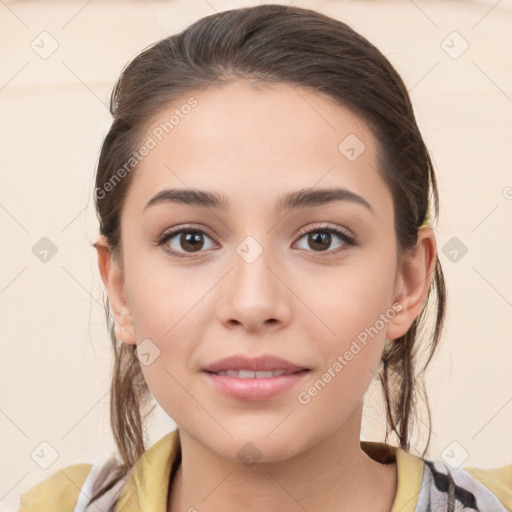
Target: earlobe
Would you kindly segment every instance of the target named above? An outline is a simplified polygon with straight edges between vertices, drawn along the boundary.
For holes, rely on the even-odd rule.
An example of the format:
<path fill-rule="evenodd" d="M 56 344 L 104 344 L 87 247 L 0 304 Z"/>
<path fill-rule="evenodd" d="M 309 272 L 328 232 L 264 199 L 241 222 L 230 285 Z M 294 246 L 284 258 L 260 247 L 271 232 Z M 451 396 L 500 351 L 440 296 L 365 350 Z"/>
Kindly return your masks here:
<path fill-rule="evenodd" d="M 434 231 L 429 226 L 419 228 L 416 247 L 402 257 L 402 263 L 397 282 L 397 288 L 400 292 L 394 301 L 400 303 L 401 309 L 387 326 L 386 333 L 386 339 L 395 339 L 404 335 L 420 313 L 426 302 L 429 288 L 433 278 L 437 257 L 437 249 Z"/>
<path fill-rule="evenodd" d="M 115 260 L 109 247 L 107 238 L 101 234 L 94 246 L 97 250 L 98 262 L 98 266 L 101 277 L 107 291 L 111 309 L 110 313 L 116 325 L 116 334 L 119 340 L 127 344 L 135 344 L 135 340 L 131 314 L 124 287 L 124 276 L 119 264 Z"/>

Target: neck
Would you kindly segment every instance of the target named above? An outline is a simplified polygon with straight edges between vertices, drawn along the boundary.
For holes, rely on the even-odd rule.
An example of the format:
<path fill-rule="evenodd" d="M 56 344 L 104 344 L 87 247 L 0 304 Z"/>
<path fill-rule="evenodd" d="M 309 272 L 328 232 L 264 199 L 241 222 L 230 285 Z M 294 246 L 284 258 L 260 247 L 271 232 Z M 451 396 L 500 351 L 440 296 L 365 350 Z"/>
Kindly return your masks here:
<path fill-rule="evenodd" d="M 232 512 L 243 510 L 262 510 L 288 512 L 303 510 L 314 512 L 361 510 L 371 510 L 375 512 L 390 512 L 396 492 L 397 480 L 395 464 L 382 464 L 372 459 L 361 449 L 358 430 L 345 425 L 309 449 L 285 460 L 248 465 L 223 458 L 198 442 L 180 429 L 180 441 L 182 453 L 182 461 L 173 480 L 169 495 L 168 512 L 198 511 L 207 512 L 219 511 Z M 361 406 L 359 410 L 359 427 L 362 410 Z"/>

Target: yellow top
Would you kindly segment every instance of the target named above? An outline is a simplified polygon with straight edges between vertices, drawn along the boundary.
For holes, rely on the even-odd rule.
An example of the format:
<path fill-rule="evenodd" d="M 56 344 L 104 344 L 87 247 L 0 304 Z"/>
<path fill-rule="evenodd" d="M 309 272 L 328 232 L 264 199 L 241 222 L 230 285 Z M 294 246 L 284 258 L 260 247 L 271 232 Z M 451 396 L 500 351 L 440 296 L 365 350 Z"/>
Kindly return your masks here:
<path fill-rule="evenodd" d="M 171 471 L 176 468 L 181 459 L 181 453 L 178 430 L 174 430 L 162 438 L 144 453 L 129 473 L 115 512 L 166 512 Z M 361 447 L 368 456 L 382 463 L 396 462 L 398 482 L 397 491 L 391 512 L 421 512 L 448 500 L 448 492 L 441 492 L 433 482 L 444 478 L 441 462 L 436 463 L 435 478 L 428 462 L 399 448 L 382 442 L 361 441 Z M 76 464 L 63 468 L 21 495 L 19 512 L 72 512 L 76 504 L 82 487 L 91 469 L 92 464 Z M 512 464 L 498 468 L 489 469 L 467 468 L 451 470 L 454 483 L 459 487 L 454 494 L 457 499 L 467 491 L 476 498 L 481 512 L 512 511 Z M 449 507 L 441 510 L 462 510 Z"/>

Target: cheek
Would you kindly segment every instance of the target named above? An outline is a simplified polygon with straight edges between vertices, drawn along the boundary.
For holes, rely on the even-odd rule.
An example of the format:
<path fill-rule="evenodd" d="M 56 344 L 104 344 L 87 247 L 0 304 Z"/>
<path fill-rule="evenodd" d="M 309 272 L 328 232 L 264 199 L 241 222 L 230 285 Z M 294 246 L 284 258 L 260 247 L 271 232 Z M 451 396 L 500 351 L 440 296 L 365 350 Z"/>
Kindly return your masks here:
<path fill-rule="evenodd" d="M 395 313 L 389 301 L 394 277 L 394 268 L 389 261 L 387 267 L 377 254 L 360 259 L 357 264 L 341 267 L 336 271 L 322 277 L 317 275 L 316 285 L 308 295 L 308 305 L 315 315 L 307 314 L 301 329 L 308 332 L 307 338 L 315 341 L 315 350 L 320 357 L 321 366 L 318 370 L 318 383 L 310 392 L 306 390 L 304 401 L 316 402 L 315 407 L 326 407 L 329 411 L 329 403 L 345 404 L 354 400 L 359 400 L 367 389 L 379 364 L 384 346 L 387 325 L 394 318 Z M 341 410 L 332 409 L 332 415 L 341 414 Z"/>
<path fill-rule="evenodd" d="M 210 274 L 204 273 L 204 278 L 198 279 L 197 270 L 192 266 L 183 266 L 179 268 L 171 265 L 162 256 L 154 257 L 147 255 L 141 254 L 140 259 L 133 257 L 131 261 L 127 262 L 126 287 L 135 330 L 138 340 L 153 337 L 158 340 L 166 341 L 182 328 L 182 324 L 189 322 L 191 317 L 197 317 L 207 301 L 207 294 L 209 289 L 214 283 Z"/>
<path fill-rule="evenodd" d="M 394 273 L 391 267 L 383 268 L 376 262 L 369 261 L 342 267 L 335 271 L 316 276 L 314 280 L 315 286 L 308 289 L 303 286 L 300 297 L 306 297 L 305 303 L 315 315 L 309 315 L 317 326 L 323 332 L 327 339 L 338 340 L 344 344 L 369 329 L 373 332 L 373 337 L 377 336 L 371 327 L 375 327 L 379 332 L 379 336 L 385 336 L 385 330 L 383 322 L 379 320 L 387 311 L 389 317 L 390 302 Z"/>
<path fill-rule="evenodd" d="M 141 369 L 153 395 L 160 403 L 179 400 L 182 395 L 180 383 L 185 381 L 185 375 L 191 370 L 201 331 L 204 327 L 205 309 L 207 302 L 201 299 L 210 285 L 184 272 L 173 271 L 153 265 L 150 271 L 144 272 L 144 266 L 140 265 L 129 274 L 130 279 L 127 284 L 136 342 L 139 346 L 138 354 L 150 353 L 148 357 L 141 356 Z M 148 359 L 152 360 L 150 364 L 145 364 Z"/>
<path fill-rule="evenodd" d="M 348 415 L 363 398 L 373 379 L 381 358 L 385 340 L 386 324 L 385 316 L 386 308 L 382 307 L 383 301 L 377 290 L 372 294 L 362 295 L 347 285 L 338 295 L 337 304 L 328 300 L 325 305 L 323 320 L 331 328 L 327 330 L 322 322 L 312 321 L 303 330 L 309 329 L 309 338 L 314 344 L 314 349 L 321 361 L 310 381 L 298 391 L 297 401 L 304 410 L 305 414 L 322 417 L 327 425 L 338 425 L 346 420 Z"/>
<path fill-rule="evenodd" d="M 136 351 L 141 355 L 141 369 L 147 384 L 153 397 L 174 421 L 179 422 L 185 416 L 200 414 L 201 410 L 195 410 L 195 404 L 189 392 L 191 375 L 197 371 L 194 365 L 196 351 L 199 343 L 198 324 L 195 320 L 194 310 L 188 312 L 184 307 L 166 307 L 164 302 L 157 302 L 158 306 L 152 307 L 145 304 L 139 304 L 139 317 L 136 331 L 138 343 L 143 340 Z M 149 365 L 144 357 L 143 346 L 147 347 Z"/>

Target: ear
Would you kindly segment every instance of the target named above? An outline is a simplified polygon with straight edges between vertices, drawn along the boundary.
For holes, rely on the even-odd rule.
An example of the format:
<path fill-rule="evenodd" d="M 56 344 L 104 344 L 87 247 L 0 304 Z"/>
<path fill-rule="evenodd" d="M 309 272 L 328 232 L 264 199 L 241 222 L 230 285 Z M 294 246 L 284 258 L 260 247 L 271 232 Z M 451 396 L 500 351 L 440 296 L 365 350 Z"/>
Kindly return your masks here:
<path fill-rule="evenodd" d="M 404 335 L 421 311 L 427 298 L 428 292 L 434 273 L 437 257 L 437 249 L 435 235 L 431 227 L 423 226 L 418 231 L 417 243 L 415 247 L 402 256 L 401 264 L 397 274 L 394 303 L 400 302 L 402 308 L 387 325 L 386 334 L 386 339 L 392 340 Z"/>
<path fill-rule="evenodd" d="M 127 344 L 131 345 L 135 344 L 135 339 L 131 313 L 126 295 L 124 283 L 124 275 L 119 263 L 114 259 L 108 244 L 108 239 L 101 234 L 94 246 L 97 250 L 99 271 L 103 282 L 106 288 L 111 308 L 111 313 L 114 317 L 116 328 L 116 334 L 119 340 Z"/>

